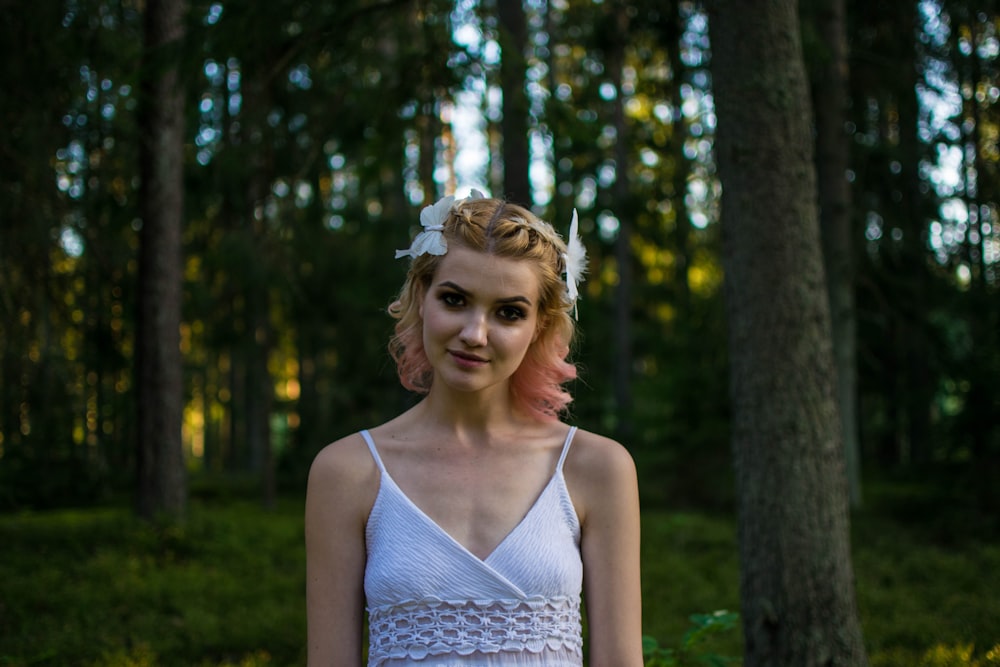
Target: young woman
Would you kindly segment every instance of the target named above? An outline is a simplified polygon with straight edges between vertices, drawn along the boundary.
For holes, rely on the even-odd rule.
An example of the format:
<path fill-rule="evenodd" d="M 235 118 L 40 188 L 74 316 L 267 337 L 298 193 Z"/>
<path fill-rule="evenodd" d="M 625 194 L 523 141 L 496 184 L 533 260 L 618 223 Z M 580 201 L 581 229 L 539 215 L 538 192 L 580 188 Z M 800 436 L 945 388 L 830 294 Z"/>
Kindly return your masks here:
<path fill-rule="evenodd" d="M 421 212 L 422 230 L 409 249 L 396 254 L 412 259 L 399 299 L 388 308 L 398 325 L 390 346 L 403 385 L 425 396 L 412 408 L 384 424 L 334 442 L 318 454 L 310 472 L 306 506 L 308 657 L 309 667 L 362 665 L 365 610 L 368 615 L 368 665 L 374 667 L 581 667 L 585 653 L 590 667 L 637 667 L 642 665 L 638 495 L 634 462 L 621 444 L 558 420 L 571 398 L 561 385 L 576 376 L 575 367 L 566 361 L 574 328 L 573 315 L 584 254 L 573 223 L 569 248 L 552 228 L 524 208 L 475 193 L 466 200 L 444 199 Z M 581 629 L 581 592 L 586 614 L 587 647 Z"/>

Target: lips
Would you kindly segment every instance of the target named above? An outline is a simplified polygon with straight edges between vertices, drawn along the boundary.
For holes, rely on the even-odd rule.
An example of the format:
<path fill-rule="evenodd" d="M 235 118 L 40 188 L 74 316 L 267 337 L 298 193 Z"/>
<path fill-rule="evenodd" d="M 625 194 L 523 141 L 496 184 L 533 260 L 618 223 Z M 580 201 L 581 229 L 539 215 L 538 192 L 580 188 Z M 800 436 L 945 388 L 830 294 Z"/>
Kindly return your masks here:
<path fill-rule="evenodd" d="M 474 367 L 486 364 L 488 360 L 473 354 L 450 350 L 449 353 L 460 366 Z"/>

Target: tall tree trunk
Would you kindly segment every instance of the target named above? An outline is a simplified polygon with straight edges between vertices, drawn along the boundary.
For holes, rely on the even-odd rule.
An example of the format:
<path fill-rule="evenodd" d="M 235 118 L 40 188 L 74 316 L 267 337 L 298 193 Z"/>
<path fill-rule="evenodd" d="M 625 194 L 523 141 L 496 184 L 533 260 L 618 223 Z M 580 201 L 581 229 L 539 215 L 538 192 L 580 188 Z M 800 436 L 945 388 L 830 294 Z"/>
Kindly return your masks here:
<path fill-rule="evenodd" d="M 867 665 L 856 606 L 850 548 L 847 498 L 836 396 L 829 313 L 819 231 L 807 80 L 803 61 L 796 1 L 714 0 L 709 13 L 718 122 L 717 155 L 723 189 L 722 222 L 733 407 L 732 440 L 737 487 L 743 623 L 747 667 L 769 666 L 822 667 Z"/>
<path fill-rule="evenodd" d="M 985 192 L 987 188 L 988 172 L 981 147 L 990 140 L 984 142 L 981 103 L 976 94 L 965 101 L 966 109 L 964 116 L 972 123 L 962 123 L 965 129 L 963 174 L 966 206 L 969 212 L 970 233 L 966 235 L 965 252 L 971 273 L 968 297 L 971 312 L 970 327 L 974 346 L 982 350 L 995 349 L 996 327 L 989 322 L 996 310 L 991 304 L 988 276 L 989 266 L 988 259 L 987 236 L 982 230 L 983 213 L 987 211 Z M 991 405 L 990 390 L 994 375 L 993 365 L 986 362 L 973 364 L 969 374 L 970 378 L 965 410 L 973 459 L 992 471 L 996 463 L 990 460 L 989 441 L 996 428 L 995 407 Z M 968 78 L 960 87 L 976 91 L 984 77 L 980 58 L 983 29 L 978 16 L 967 18 L 973 47 L 967 57 Z"/>
<path fill-rule="evenodd" d="M 510 200 L 530 207 L 532 202 L 529 178 L 528 103 L 525 87 L 526 66 L 525 57 L 528 36 L 526 20 L 522 0 L 497 0 L 499 24 L 499 39 L 502 51 L 500 70 L 502 94 L 502 118 L 501 123 L 503 166 L 503 194 Z"/>
<path fill-rule="evenodd" d="M 614 203 L 619 219 L 619 226 L 614 248 L 618 274 L 614 303 L 614 371 L 613 384 L 617 419 L 616 436 L 626 442 L 631 440 L 633 427 L 632 420 L 632 379 L 633 357 L 632 308 L 633 294 L 632 247 L 633 209 L 629 192 L 629 174 L 627 132 L 624 108 L 624 93 L 622 83 L 629 20 L 624 3 L 614 3 L 609 8 L 612 13 L 611 19 L 615 22 L 617 39 L 611 44 L 607 59 L 608 70 L 616 92 L 613 108 L 616 138 L 614 154 L 616 179 L 613 187 Z"/>
<path fill-rule="evenodd" d="M 851 194 L 846 175 L 849 165 L 849 142 L 845 130 L 848 93 L 848 52 L 844 0 L 813 0 L 809 5 L 821 45 L 822 61 L 814 67 L 813 88 L 817 154 L 816 158 L 821 231 L 831 315 L 834 358 L 838 382 L 838 399 L 851 507 L 859 508 L 862 503 L 862 495 L 857 410 L 857 335 L 853 230 L 851 224 Z"/>
<path fill-rule="evenodd" d="M 276 502 L 276 486 L 271 419 L 274 406 L 274 385 L 268 366 L 268 362 L 274 338 L 269 316 L 271 298 L 267 286 L 258 283 L 248 286 L 246 316 L 248 325 L 246 355 L 246 400 L 247 440 L 250 470 L 260 474 L 262 501 L 265 508 L 273 509 Z"/>
<path fill-rule="evenodd" d="M 898 82 L 898 123 L 900 166 L 900 188 L 903 192 L 897 223 L 902 235 L 898 250 L 898 266 L 902 293 L 895 295 L 901 301 L 896 316 L 900 321 L 903 376 L 905 384 L 902 388 L 905 422 L 900 425 L 900 449 L 913 463 L 927 463 L 931 455 L 931 414 L 934 392 L 930 363 L 933 353 L 927 320 L 922 308 L 915 306 L 925 302 L 931 290 L 931 280 L 926 261 L 927 219 L 937 213 L 921 191 L 920 165 L 922 146 L 920 138 L 920 103 L 916 94 L 921 79 L 918 68 L 920 46 L 917 38 L 919 15 L 917 3 L 898 3 L 897 21 L 902 38 Z"/>
<path fill-rule="evenodd" d="M 556 213 L 550 213 L 553 219 L 562 218 L 563 212 L 571 210 L 573 206 L 571 177 L 569 141 L 565 137 L 555 136 L 551 137 L 552 145 L 553 195 L 549 210 Z M 556 48 L 552 42 L 558 29 L 557 15 L 559 11 L 551 0 L 546 0 L 543 31 L 549 36 L 550 42 L 546 51 L 545 61 L 547 68 L 546 81 L 549 93 L 545 102 L 544 116 L 552 121 L 559 117 L 561 103 L 555 95 L 558 85 Z"/>
<path fill-rule="evenodd" d="M 247 163 L 248 168 L 243 216 L 248 260 L 257 265 L 246 273 L 243 287 L 246 337 L 242 352 L 246 370 L 245 408 L 246 436 L 250 470 L 261 475 L 262 502 L 267 509 L 273 508 L 276 501 L 276 488 L 271 421 L 274 404 L 274 385 L 267 362 L 275 342 L 269 314 L 271 310 L 270 277 L 272 257 L 268 250 L 268 237 L 266 205 L 275 167 L 265 119 L 271 107 L 270 83 L 266 66 L 258 62 L 246 66 L 244 87 L 245 131 L 243 141 L 248 150 Z"/>
<path fill-rule="evenodd" d="M 145 15 L 145 54 L 141 88 L 140 151 L 142 226 L 140 236 L 137 341 L 138 442 L 137 447 L 137 512 L 147 519 L 159 514 L 181 516 L 186 508 L 187 494 L 181 435 L 183 389 L 182 361 L 179 344 L 182 288 L 183 161 L 183 93 L 177 69 L 179 43 L 183 36 L 185 0 L 148 0 Z"/>
<path fill-rule="evenodd" d="M 675 248 L 674 280 L 678 318 L 679 322 L 687 322 L 691 307 L 689 270 L 690 264 L 690 230 L 689 213 L 686 201 L 688 182 L 691 172 L 691 164 L 684 154 L 687 124 L 681 111 L 683 102 L 682 89 L 685 82 L 684 72 L 685 68 L 681 53 L 681 40 L 685 27 L 682 5 L 678 2 L 666 24 L 664 39 L 669 61 L 671 76 L 667 93 L 672 113 L 671 148 L 670 152 L 672 159 L 671 202 L 674 213 L 673 239 Z"/>
<path fill-rule="evenodd" d="M 421 113 L 416 122 L 419 133 L 419 142 L 418 175 L 423 193 L 423 206 L 433 204 L 438 198 L 437 186 L 434 177 L 437 159 L 437 148 L 436 143 L 442 132 L 440 117 L 440 111 L 437 102 L 429 99 L 423 103 Z M 434 95 L 429 90 L 428 95 Z"/>

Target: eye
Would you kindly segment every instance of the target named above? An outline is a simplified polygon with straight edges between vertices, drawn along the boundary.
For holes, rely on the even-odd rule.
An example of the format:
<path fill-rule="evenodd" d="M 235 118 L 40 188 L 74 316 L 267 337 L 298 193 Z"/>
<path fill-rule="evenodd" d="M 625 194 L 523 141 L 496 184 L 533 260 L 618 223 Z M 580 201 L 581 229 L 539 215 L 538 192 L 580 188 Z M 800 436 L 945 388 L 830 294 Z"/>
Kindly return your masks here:
<path fill-rule="evenodd" d="M 444 304 L 449 307 L 459 307 L 465 304 L 464 296 L 455 292 L 443 292 L 439 297 Z"/>
<path fill-rule="evenodd" d="M 522 308 L 515 306 L 508 306 L 510 305 L 501 307 L 498 311 L 498 315 L 501 319 L 512 322 L 524 319 L 527 314 Z"/>

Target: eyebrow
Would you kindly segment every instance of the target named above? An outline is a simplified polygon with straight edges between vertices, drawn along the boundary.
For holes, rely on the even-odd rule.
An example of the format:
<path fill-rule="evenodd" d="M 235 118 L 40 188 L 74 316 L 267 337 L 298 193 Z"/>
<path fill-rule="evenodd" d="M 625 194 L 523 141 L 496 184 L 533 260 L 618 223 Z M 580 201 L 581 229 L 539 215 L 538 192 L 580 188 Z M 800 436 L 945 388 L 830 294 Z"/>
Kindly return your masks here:
<path fill-rule="evenodd" d="M 522 303 L 528 306 L 532 306 L 530 299 L 524 296 L 517 295 L 515 296 L 505 298 L 497 299 L 495 303 L 503 304 L 518 303 Z M 439 283 L 438 287 L 444 287 L 449 288 L 465 296 L 471 295 L 471 293 L 457 284 L 451 281 L 446 281 Z"/>

